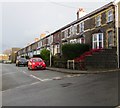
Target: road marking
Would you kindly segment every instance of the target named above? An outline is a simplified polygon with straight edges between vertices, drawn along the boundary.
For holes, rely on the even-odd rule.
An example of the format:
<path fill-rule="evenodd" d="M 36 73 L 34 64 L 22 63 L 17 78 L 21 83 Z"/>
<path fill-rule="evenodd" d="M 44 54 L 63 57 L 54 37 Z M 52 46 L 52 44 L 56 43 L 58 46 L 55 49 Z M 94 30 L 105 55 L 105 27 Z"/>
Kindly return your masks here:
<path fill-rule="evenodd" d="M 68 77 L 66 78 L 78 77 L 81 75 L 79 74 L 75 74 L 77 75 L 68 75 L 64 76 L 65 78 Z"/>
<path fill-rule="evenodd" d="M 40 81 L 43 81 L 43 79 L 39 79 L 41 78 L 35 76 L 31 74 L 26 73 L 28 72 L 22 71 L 23 73 L 31 77 Z"/>
<path fill-rule="evenodd" d="M 34 78 L 40 81 L 43 81 L 43 79 L 41 79 L 31 74 L 30 76 L 33 78 Z"/>
<path fill-rule="evenodd" d="M 54 77 L 51 79 L 56 80 L 61 80 L 63 78 L 61 77 Z"/>
<path fill-rule="evenodd" d="M 38 82 L 32 83 L 29 85 L 34 85 L 40 83 L 39 80 Z"/>
<path fill-rule="evenodd" d="M 43 82 L 53 80 L 51 79 L 46 78 L 48 79 L 42 79 L 34 75 L 30 74 L 26 73 L 28 72 L 22 71 L 23 73 L 33 78 Z"/>
<path fill-rule="evenodd" d="M 29 76 L 29 74 L 27 72 L 23 71 L 22 70 L 23 73 Z"/>
<path fill-rule="evenodd" d="M 52 79 L 42 79 L 43 82 L 48 81 L 54 80 Z"/>

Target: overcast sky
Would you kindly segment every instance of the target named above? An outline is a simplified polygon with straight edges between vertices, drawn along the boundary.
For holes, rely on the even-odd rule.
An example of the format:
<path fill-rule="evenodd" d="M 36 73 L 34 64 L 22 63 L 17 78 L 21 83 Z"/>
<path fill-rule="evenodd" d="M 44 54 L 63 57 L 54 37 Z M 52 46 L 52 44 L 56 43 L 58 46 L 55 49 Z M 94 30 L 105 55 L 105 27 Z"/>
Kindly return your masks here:
<path fill-rule="evenodd" d="M 74 0 L 74 3 L 73 0 L 63 0 L 59 1 L 47 0 L 43 2 L 44 1 L 32 0 L 19 0 L 16 2 L 15 0 L 11 0 L 11 2 L 8 2 L 8 0 L 4 0 L 1 4 L 0 2 L 0 35 L 2 46 L 0 49 L 0 52 L 2 52 L 2 50 L 8 49 L 12 47 L 19 47 L 21 48 L 34 41 L 34 38 L 39 37 L 41 33 L 45 33 L 45 31 L 53 32 L 58 29 L 75 20 L 76 20 L 76 13 L 79 7 L 80 9 L 80 7 L 84 8 L 87 13 L 88 13 L 112 1 L 113 0 L 104 0 L 104 2 L 101 0 L 91 0 L 89 3 L 88 0 Z"/>

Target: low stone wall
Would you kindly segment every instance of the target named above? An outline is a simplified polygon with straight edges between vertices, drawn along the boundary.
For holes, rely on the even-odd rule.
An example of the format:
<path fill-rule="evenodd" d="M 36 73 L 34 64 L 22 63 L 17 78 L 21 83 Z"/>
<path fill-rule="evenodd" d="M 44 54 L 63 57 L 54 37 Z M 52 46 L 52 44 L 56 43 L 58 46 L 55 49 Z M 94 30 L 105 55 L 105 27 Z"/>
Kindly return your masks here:
<path fill-rule="evenodd" d="M 67 68 L 67 62 L 65 61 L 54 61 L 52 66 L 54 67 L 61 68 Z"/>
<path fill-rule="evenodd" d="M 69 64 L 69 69 L 82 70 L 86 70 L 85 67 L 85 63 L 83 62 L 75 62 L 74 65 L 74 69 L 73 67 L 73 63 L 71 61 Z M 54 61 L 54 63 L 53 67 L 60 68 L 68 68 L 68 66 L 67 61 Z"/>

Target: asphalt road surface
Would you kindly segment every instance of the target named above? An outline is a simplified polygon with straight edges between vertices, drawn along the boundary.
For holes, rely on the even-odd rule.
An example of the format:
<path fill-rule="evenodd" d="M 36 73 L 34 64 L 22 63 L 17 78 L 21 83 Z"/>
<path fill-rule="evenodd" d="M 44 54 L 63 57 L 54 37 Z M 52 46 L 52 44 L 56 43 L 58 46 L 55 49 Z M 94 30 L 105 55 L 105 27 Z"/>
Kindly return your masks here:
<path fill-rule="evenodd" d="M 30 71 L 25 67 L 16 67 L 15 64 L 1 64 L 0 65 L 2 65 L 2 102 L 3 106 L 117 106 L 118 104 L 118 72 L 114 72 L 98 74 L 76 74 L 74 75 L 62 73 L 57 72 L 48 70 L 42 70 Z"/>

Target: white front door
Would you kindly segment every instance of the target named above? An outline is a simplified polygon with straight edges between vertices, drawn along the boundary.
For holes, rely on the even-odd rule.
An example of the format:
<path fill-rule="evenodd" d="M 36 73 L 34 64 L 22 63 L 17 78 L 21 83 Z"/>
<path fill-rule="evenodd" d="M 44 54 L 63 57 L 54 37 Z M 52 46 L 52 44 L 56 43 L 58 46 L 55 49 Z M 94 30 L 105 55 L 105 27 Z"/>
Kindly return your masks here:
<path fill-rule="evenodd" d="M 95 49 L 103 48 L 103 33 L 95 33 L 97 34 L 93 34 L 92 41 L 92 48 Z"/>

